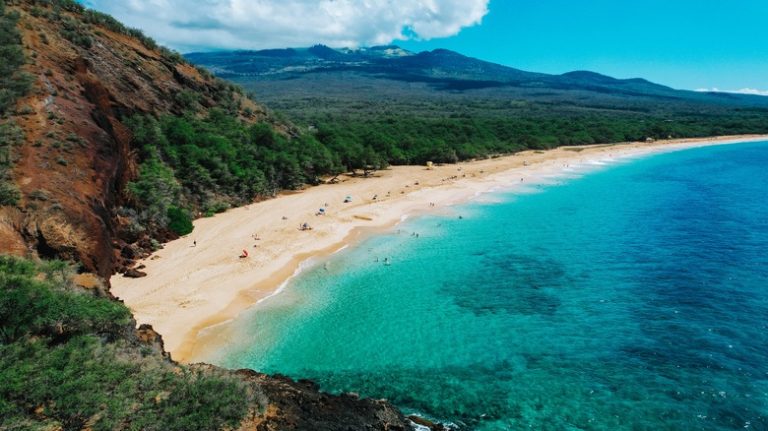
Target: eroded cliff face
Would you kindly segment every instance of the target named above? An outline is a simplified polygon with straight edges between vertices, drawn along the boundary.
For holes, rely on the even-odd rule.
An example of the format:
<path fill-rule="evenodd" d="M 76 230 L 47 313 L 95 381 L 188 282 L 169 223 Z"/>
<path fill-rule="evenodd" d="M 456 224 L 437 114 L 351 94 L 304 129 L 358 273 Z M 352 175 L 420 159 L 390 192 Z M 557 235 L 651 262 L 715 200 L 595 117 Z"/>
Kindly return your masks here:
<path fill-rule="evenodd" d="M 239 113 L 244 121 L 261 121 L 267 119 L 265 110 L 243 96 L 233 87 L 193 67 L 172 52 L 151 47 L 141 39 L 90 21 L 80 12 L 32 0 L 26 1 L 6 1 L 7 10 L 19 13 L 19 28 L 27 61 L 24 70 L 33 77 L 32 91 L 18 102 L 11 118 L 23 133 L 23 143 L 13 148 L 13 179 L 23 195 L 18 208 L 4 207 L 0 210 L 0 252 L 62 258 L 82 263 L 85 269 L 106 277 L 123 268 L 136 252 L 120 252 L 126 248 L 122 236 L 118 209 L 126 203 L 125 185 L 137 175 L 136 151 L 131 146 L 131 133 L 122 120 L 137 113 L 157 115 L 180 114 L 188 107 L 188 95 L 192 95 L 203 109 L 225 105 Z M 141 246 L 129 250 L 147 249 Z"/>

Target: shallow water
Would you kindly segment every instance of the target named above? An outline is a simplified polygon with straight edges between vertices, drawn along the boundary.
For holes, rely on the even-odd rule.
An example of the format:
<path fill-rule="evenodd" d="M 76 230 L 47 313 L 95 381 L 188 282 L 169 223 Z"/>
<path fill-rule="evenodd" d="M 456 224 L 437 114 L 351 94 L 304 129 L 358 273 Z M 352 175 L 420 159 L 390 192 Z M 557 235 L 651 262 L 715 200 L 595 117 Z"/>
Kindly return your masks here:
<path fill-rule="evenodd" d="M 496 194 L 491 201 L 454 208 L 451 214 L 409 220 L 389 234 L 373 237 L 301 273 L 283 292 L 244 315 L 235 323 L 237 344 L 229 346 L 210 360 L 231 367 L 247 367 L 317 380 L 325 391 L 354 391 L 366 396 L 388 399 L 404 409 L 472 429 L 605 430 L 695 430 L 768 429 L 768 142 L 691 149 L 602 167 L 586 176 L 537 187 L 529 194 Z"/>

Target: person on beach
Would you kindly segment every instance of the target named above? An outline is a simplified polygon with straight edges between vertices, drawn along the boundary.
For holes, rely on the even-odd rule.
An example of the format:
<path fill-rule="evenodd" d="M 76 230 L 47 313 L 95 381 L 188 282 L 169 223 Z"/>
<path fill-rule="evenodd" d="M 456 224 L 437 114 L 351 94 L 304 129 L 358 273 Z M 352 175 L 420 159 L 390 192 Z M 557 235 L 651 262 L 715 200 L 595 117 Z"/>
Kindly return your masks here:
<path fill-rule="evenodd" d="M 193 240 L 193 247 L 197 247 L 195 246 L 197 245 L 196 240 Z"/>
<path fill-rule="evenodd" d="M 238 257 L 242 259 L 244 258 L 247 258 L 249 256 L 247 250 L 243 249 L 242 252 L 242 254 Z"/>

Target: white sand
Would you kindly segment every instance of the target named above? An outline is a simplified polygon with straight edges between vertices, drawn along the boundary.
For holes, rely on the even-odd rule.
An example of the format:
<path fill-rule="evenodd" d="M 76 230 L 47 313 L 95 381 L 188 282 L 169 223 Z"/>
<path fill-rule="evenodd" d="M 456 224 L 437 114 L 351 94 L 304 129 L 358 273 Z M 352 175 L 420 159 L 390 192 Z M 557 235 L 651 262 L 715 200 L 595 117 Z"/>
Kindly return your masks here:
<path fill-rule="evenodd" d="M 431 211 L 471 199 L 481 193 L 501 188 L 509 188 L 537 181 L 575 165 L 698 146 L 767 139 L 763 137 L 731 137 L 714 139 L 561 148 L 545 152 L 526 152 L 502 158 L 436 167 L 432 170 L 421 167 L 397 167 L 376 173 L 372 179 L 341 177 L 342 182 L 310 188 L 301 192 L 283 194 L 274 199 L 231 210 L 223 214 L 195 221 L 195 231 L 187 237 L 172 242 L 143 262 L 149 277 L 131 280 L 118 275 L 111 278 L 111 291 L 131 308 L 139 324 L 149 323 L 163 336 L 166 348 L 176 360 L 184 361 L 194 356 L 198 333 L 204 328 L 226 322 L 271 293 L 293 274 L 303 260 L 336 251 L 368 230 L 391 227 L 409 215 Z M 312 231 L 299 231 L 299 225 L 306 222 L 312 226 Z M 250 255 L 246 260 L 238 257 L 244 248 Z M 314 215 L 321 208 L 326 208 L 327 216 Z M 352 196 L 352 203 L 343 203 L 346 196 Z M 261 240 L 252 239 L 257 233 Z"/>

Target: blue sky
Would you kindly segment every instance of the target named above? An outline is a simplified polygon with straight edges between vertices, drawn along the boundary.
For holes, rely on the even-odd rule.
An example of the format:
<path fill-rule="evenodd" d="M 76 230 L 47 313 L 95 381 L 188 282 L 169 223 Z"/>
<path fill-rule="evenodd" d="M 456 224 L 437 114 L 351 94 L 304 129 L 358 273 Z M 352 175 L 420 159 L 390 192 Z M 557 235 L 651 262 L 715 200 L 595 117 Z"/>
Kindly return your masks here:
<path fill-rule="evenodd" d="M 590 70 L 621 78 L 640 77 L 677 88 L 689 89 L 714 88 L 729 91 L 749 89 L 768 93 L 768 0 L 381 0 L 126 0 L 84 0 L 87 5 L 111 14 L 131 26 L 140 28 L 160 42 L 182 52 L 225 49 L 253 49 L 308 46 L 319 42 L 338 47 L 394 43 L 414 51 L 441 48 L 451 49 L 470 56 L 530 71 L 556 73 L 578 70 Z"/>
<path fill-rule="evenodd" d="M 488 13 L 480 25 L 464 29 L 458 36 L 421 42 L 402 42 L 401 46 L 414 50 L 444 47 L 487 60 L 532 71 L 558 73 L 579 69 L 591 70 L 622 78 L 642 77 L 674 87 L 687 89 L 714 88 L 733 90 L 745 88 L 768 90 L 768 0 L 539 0 L 491 0 Z"/>

